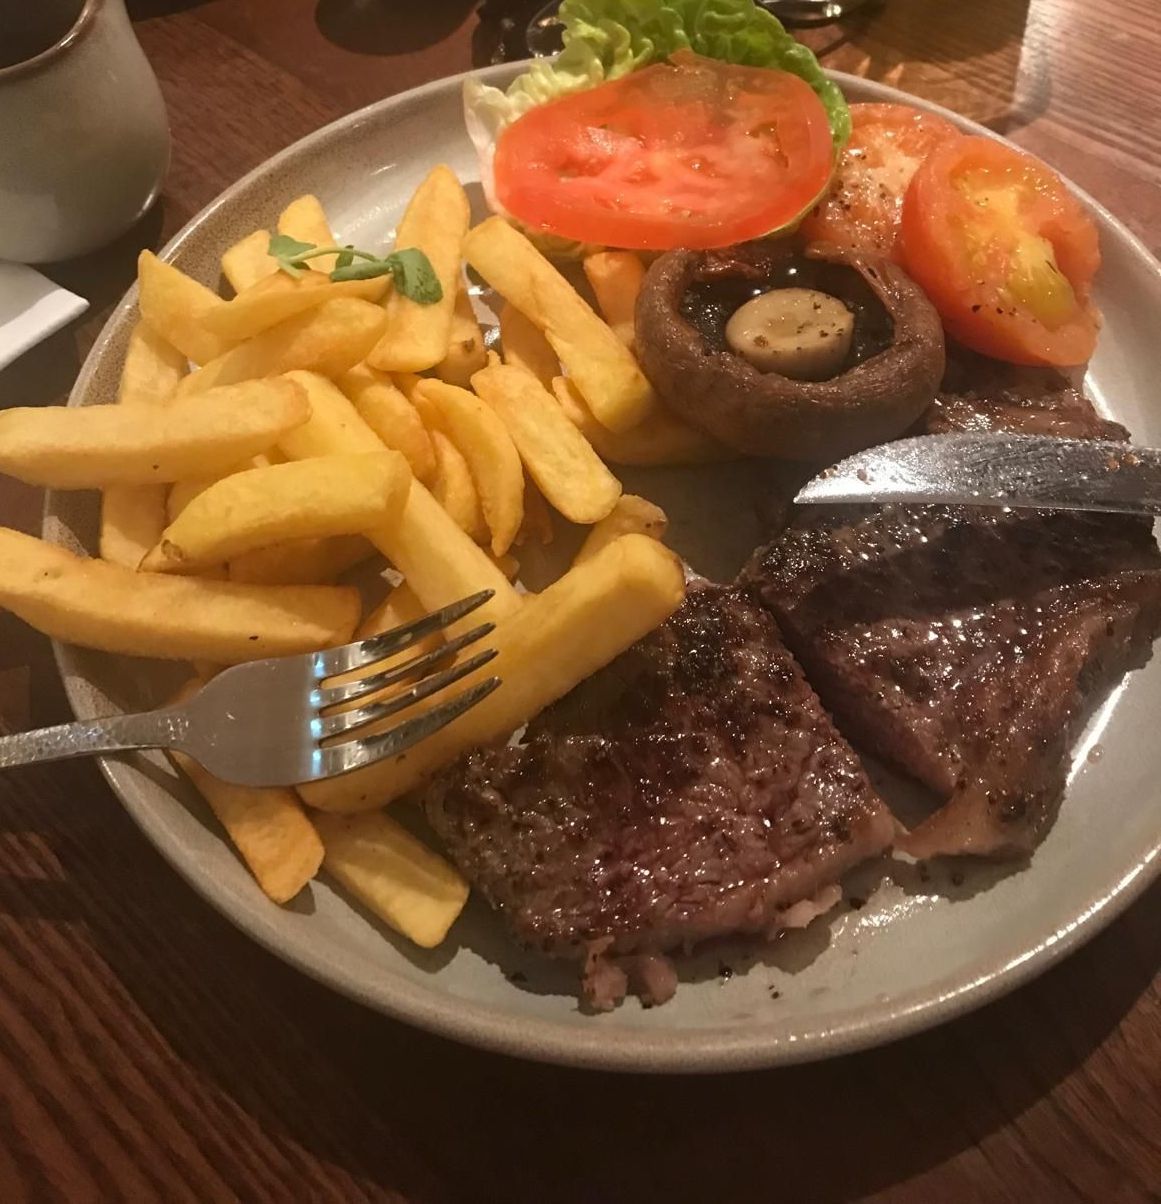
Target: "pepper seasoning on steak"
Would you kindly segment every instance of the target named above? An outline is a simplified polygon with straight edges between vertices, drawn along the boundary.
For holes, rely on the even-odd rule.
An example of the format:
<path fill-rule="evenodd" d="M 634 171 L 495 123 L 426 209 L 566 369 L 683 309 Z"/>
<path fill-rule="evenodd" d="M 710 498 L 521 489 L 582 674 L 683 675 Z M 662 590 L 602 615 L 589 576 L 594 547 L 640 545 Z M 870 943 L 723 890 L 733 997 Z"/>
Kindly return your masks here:
<path fill-rule="evenodd" d="M 802 924 L 840 899 L 836 882 L 845 871 L 888 847 L 897 828 L 849 746 L 837 732 L 782 642 L 771 616 L 742 590 L 699 585 L 672 619 L 532 723 L 521 745 L 473 751 L 443 773 L 426 793 L 427 815 L 459 866 L 523 942 L 548 954 L 584 961 L 584 991 L 590 1006 L 612 1008 L 631 981 L 646 1002 L 664 1002 L 677 984 L 663 951 L 734 933 L 772 934 Z"/>

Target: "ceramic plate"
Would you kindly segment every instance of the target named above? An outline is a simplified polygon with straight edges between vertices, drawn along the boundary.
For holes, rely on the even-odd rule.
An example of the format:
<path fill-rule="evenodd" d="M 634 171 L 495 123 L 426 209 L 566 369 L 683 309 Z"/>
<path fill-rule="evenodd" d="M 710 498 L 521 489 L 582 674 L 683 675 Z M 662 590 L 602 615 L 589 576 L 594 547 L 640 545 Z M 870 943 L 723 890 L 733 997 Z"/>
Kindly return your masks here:
<path fill-rule="evenodd" d="M 1161 708 L 1161 658 L 1127 678 L 1094 717 L 1076 750 L 1070 786 L 1059 819 L 1030 863 L 934 868 L 922 879 L 914 867 L 887 859 L 866 866 L 846 880 L 847 903 L 811 927 L 767 945 L 722 945 L 680 961 L 681 987 L 671 1004 L 647 1011 L 632 999 L 611 1014 L 591 1017 L 577 1010 L 574 972 L 521 953 L 481 903 L 472 903 L 443 948 L 427 953 L 410 948 L 320 879 L 287 909 L 266 902 L 205 808 L 160 756 L 107 760 L 104 773 L 155 846 L 197 890 L 258 942 L 321 982 L 390 1016 L 466 1042 L 522 1056 L 592 1067 L 661 1072 L 740 1069 L 819 1058 L 887 1041 L 962 1013 L 1027 980 L 1107 923 L 1145 887 L 1159 866 L 1161 753 L 1154 734 Z M 448 162 L 466 182 L 477 178 L 475 156 L 463 129 L 460 79 L 447 79 L 357 112 L 287 149 L 225 192 L 172 241 L 163 254 L 200 281 L 217 286 L 219 252 L 256 227 L 269 227 L 286 201 L 308 190 L 320 196 L 341 239 L 372 248 L 386 245 L 407 198 L 433 163 Z M 1161 271 L 1140 243 L 1101 207 L 1084 197 L 1100 227 L 1104 258 L 1097 297 L 1106 325 L 1088 383 L 1103 409 L 1130 427 L 1139 443 L 1161 444 L 1161 413 L 1151 404 L 1156 392 L 1155 315 L 1161 312 Z M 730 573 L 757 534 L 740 530 L 736 472 L 729 492 L 711 478 L 693 482 L 682 470 L 632 481 L 671 509 L 673 544 L 710 575 Z M 60 647 L 59 661 L 75 711 L 86 719 L 158 702 L 181 674 L 174 667 Z M 137 314 L 132 290 L 111 318 L 83 368 L 70 401 L 76 406 L 112 400 L 128 335 Z M 93 494 L 56 494 L 47 503 L 47 537 L 94 552 L 97 504 Z M 892 89 L 839 76 L 850 100 L 911 101 Z M 518 68 L 501 66 L 484 74 L 504 84 Z M 963 128 L 985 132 L 946 112 Z"/>

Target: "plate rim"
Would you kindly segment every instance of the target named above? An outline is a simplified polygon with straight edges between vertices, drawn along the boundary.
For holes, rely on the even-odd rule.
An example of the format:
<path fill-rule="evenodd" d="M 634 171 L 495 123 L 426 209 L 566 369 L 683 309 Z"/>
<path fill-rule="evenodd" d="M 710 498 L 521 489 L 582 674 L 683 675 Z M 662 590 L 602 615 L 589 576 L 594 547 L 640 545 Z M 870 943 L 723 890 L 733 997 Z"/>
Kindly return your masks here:
<path fill-rule="evenodd" d="M 124 808 L 161 855 L 196 892 L 243 933 L 311 979 L 393 1019 L 477 1048 L 532 1060 L 580 1068 L 639 1073 L 711 1073 L 745 1071 L 819 1060 L 893 1042 L 961 1016 L 1024 985 L 1101 931 L 1128 908 L 1161 873 L 1161 827 L 1152 846 L 1078 907 L 1074 916 L 1015 957 L 979 961 L 975 974 L 944 990 L 938 984 L 887 1000 L 879 1010 L 863 1009 L 860 1018 L 790 1035 L 764 1034 L 762 1027 L 648 1029 L 567 1024 L 540 1017 L 514 1015 L 499 1005 L 484 1005 L 396 975 L 376 990 L 356 979 L 343 965 L 284 941 L 263 909 L 238 908 L 157 819 L 130 763 L 99 757 L 100 770 Z M 364 106 L 299 139 L 248 171 L 195 214 L 157 253 L 169 261 L 204 224 L 251 184 L 295 157 L 325 145 L 337 135 L 404 104 L 422 102 L 427 95 L 460 88 L 469 77 L 497 83 L 523 70 L 523 63 L 505 63 L 441 78 Z M 841 88 L 884 102 L 904 103 L 945 118 L 963 130 L 1015 146 L 1009 139 L 947 108 L 882 83 L 843 72 L 826 71 Z M 86 356 L 69 395 L 68 406 L 77 405 L 118 326 L 137 302 L 135 282 L 110 314 Z M 1161 283 L 1161 266 L 1145 244 L 1101 203 L 1066 177 L 1068 187 Z M 73 647 L 53 640 L 53 652 L 73 714 L 82 719 L 94 717 L 84 705 L 76 679 L 81 676 Z M 44 525 L 55 515 L 54 492 L 46 493 Z"/>

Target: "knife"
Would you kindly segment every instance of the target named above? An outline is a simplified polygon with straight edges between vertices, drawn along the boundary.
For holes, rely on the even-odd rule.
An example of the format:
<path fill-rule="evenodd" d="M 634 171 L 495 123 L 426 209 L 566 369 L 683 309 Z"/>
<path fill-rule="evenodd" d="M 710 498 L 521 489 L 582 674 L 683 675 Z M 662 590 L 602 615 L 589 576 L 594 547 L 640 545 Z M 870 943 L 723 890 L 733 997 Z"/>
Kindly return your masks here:
<path fill-rule="evenodd" d="M 1137 447 L 1118 442 L 990 433 L 986 434 L 954 433 L 910 438 L 870 448 L 836 464 L 809 481 L 794 499 L 799 504 L 949 503 L 999 507 L 1069 509 L 1161 515 L 1161 450 Z"/>

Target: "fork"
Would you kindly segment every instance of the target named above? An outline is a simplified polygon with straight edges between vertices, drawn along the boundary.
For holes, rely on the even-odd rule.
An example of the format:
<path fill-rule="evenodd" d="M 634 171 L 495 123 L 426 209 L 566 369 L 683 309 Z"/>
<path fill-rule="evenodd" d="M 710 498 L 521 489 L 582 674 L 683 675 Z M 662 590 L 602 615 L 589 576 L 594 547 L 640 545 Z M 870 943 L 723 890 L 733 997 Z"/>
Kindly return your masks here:
<path fill-rule="evenodd" d="M 493 597 L 488 589 L 403 626 L 352 644 L 309 654 L 250 662 L 224 670 L 187 701 L 145 713 L 70 723 L 0 738 L 0 769 L 81 756 L 159 748 L 183 751 L 224 781 L 255 787 L 289 786 L 334 777 L 404 751 L 467 712 L 501 683 L 492 676 L 384 731 L 360 736 L 360 731 L 436 695 L 489 662 L 497 653 L 488 648 L 442 670 L 439 666 L 488 635 L 495 625 L 487 622 L 454 637 L 432 651 L 376 671 L 374 666 L 461 619 Z M 404 689 L 358 707 L 337 712 L 333 709 L 406 684 Z M 351 680 L 327 685 L 327 680 L 359 670 L 369 671 Z"/>

